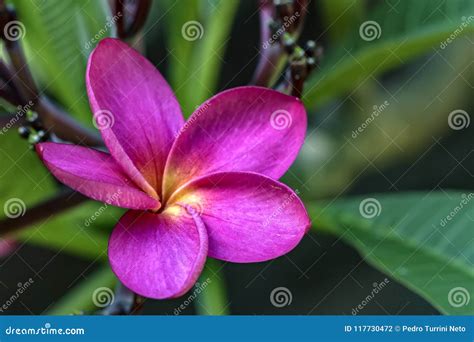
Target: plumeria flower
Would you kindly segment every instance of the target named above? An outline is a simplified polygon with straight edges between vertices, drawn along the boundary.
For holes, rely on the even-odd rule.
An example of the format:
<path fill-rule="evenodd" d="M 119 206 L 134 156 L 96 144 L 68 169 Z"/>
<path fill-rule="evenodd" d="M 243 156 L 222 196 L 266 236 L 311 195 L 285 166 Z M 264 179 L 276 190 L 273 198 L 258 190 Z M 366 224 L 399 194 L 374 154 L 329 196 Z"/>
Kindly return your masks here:
<path fill-rule="evenodd" d="M 285 173 L 296 157 L 304 139 L 306 128 L 306 113 L 300 100 L 269 89 L 257 87 L 239 87 L 219 93 L 200 106 L 185 123 L 178 103 L 170 87 L 154 66 L 137 52 L 117 39 L 103 39 L 89 57 L 86 78 L 88 96 L 96 122 L 109 153 L 69 144 L 39 143 L 36 149 L 47 167 L 56 178 L 73 189 L 93 199 L 130 210 L 123 215 L 114 229 L 109 240 L 108 255 L 112 269 L 123 284 L 133 291 L 145 297 L 160 299 L 181 296 L 193 286 L 204 266 L 207 256 L 227 261 L 242 263 L 266 261 L 280 256 L 295 248 L 311 224 L 306 211 L 295 192 L 276 180 Z"/>

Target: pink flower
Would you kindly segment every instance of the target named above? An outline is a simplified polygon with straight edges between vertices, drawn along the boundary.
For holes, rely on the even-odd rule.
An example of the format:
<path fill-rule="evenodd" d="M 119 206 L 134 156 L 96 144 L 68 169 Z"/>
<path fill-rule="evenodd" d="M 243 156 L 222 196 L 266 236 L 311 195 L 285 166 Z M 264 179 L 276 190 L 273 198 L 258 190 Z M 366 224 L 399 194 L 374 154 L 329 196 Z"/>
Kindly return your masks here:
<path fill-rule="evenodd" d="M 119 220 L 110 237 L 108 255 L 112 269 L 125 286 L 143 296 L 160 299 L 181 296 L 192 287 L 202 270 L 207 256 L 231 262 L 259 262 L 275 258 L 292 250 L 299 242 L 309 227 L 310 221 L 302 202 L 292 190 L 276 180 L 284 174 L 295 159 L 304 140 L 306 128 L 306 115 L 302 103 L 297 99 L 272 90 L 256 87 L 240 87 L 219 93 L 201 105 L 185 123 L 178 103 L 171 89 L 156 68 L 137 52 L 118 40 L 106 39 L 101 41 L 89 58 L 86 79 L 89 100 L 98 127 L 110 153 L 68 144 L 42 143 L 37 145 L 37 151 L 51 173 L 63 183 L 93 199 L 130 210 Z"/>

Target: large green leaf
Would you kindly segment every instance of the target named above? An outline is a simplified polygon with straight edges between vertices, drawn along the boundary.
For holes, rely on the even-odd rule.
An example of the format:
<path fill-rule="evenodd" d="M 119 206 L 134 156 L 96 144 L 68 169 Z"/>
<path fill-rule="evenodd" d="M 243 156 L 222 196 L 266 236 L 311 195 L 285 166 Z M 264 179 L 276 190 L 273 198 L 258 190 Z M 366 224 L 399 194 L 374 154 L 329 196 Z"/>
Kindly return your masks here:
<path fill-rule="evenodd" d="M 314 224 L 314 230 L 320 229 L 338 235 L 358 250 L 367 262 L 386 273 L 422 296 L 443 313 L 461 315 L 474 314 L 474 301 L 470 298 L 474 290 L 474 245 L 473 241 L 474 201 L 474 193 L 446 192 L 433 192 L 429 193 L 384 194 L 339 200 L 327 205 L 308 205 Z"/>
<path fill-rule="evenodd" d="M 167 27 L 169 39 L 168 43 L 170 54 L 170 81 L 183 109 L 183 113 L 186 117 L 193 113 L 195 108 L 215 92 L 226 45 L 230 38 L 229 34 L 239 2 L 235 0 L 215 0 L 206 2 L 192 1 L 187 0 L 185 5 L 179 5 L 184 2 L 174 2 L 167 7 L 167 19 L 169 23 Z"/>
<path fill-rule="evenodd" d="M 28 58 L 36 76 L 41 76 L 42 88 L 51 93 L 65 106 L 66 110 L 85 123 L 91 124 L 89 109 L 85 92 L 84 76 L 88 56 L 98 40 L 114 34 L 114 19 L 110 17 L 106 0 L 92 1 L 58 0 L 11 0 L 18 14 L 18 19 L 25 25 L 25 34 L 24 39 L 28 53 Z"/>
<path fill-rule="evenodd" d="M 124 210 L 101 203 L 91 201 L 82 205 L 33 224 L 16 235 L 18 239 L 30 244 L 40 246 L 86 258 L 95 261 L 107 261 L 107 250 L 108 232 L 115 226 Z"/>
<path fill-rule="evenodd" d="M 7 202 L 16 204 L 18 208 L 22 207 L 23 212 L 36 203 L 55 193 L 57 188 L 55 183 L 37 156 L 30 148 L 27 142 L 19 136 L 16 128 L 9 125 L 9 130 L 6 125 L 4 130 L 0 136 L 0 220 L 5 217 L 5 210 L 3 210 Z"/>
<path fill-rule="evenodd" d="M 454 40 L 459 39 L 464 35 L 474 31 L 474 20 L 471 19 L 474 12 L 474 2 L 470 0 L 419 0 L 415 1 L 403 0 L 393 4 L 385 1 L 374 11 L 366 17 L 366 21 L 374 21 L 379 25 L 380 30 L 373 24 L 375 35 L 380 32 L 380 38 L 368 41 L 362 39 L 357 26 L 344 42 L 334 47 L 330 46 L 320 70 L 315 71 L 313 77 L 308 80 L 305 93 L 303 99 L 308 106 L 314 107 L 316 103 L 320 106 L 333 98 L 353 90 L 366 79 L 377 76 L 402 64 L 406 64 L 410 60 L 425 53 L 444 47 L 447 38 L 453 36 Z M 360 21 L 359 26 L 363 25 L 365 21 Z M 371 38 L 370 34 L 365 36 Z M 353 5 L 348 4 L 348 8 Z"/>

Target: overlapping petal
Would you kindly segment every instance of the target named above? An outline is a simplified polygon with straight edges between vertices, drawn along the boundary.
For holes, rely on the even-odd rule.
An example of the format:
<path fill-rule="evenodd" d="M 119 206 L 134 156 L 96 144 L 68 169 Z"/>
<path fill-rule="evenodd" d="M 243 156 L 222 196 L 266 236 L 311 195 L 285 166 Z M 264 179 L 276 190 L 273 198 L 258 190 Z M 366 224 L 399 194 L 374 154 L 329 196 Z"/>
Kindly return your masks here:
<path fill-rule="evenodd" d="M 170 198 L 170 203 L 178 203 L 183 206 L 187 206 L 200 215 L 207 229 L 209 240 L 209 256 L 220 259 L 233 262 L 256 262 L 269 260 L 287 253 L 297 245 L 310 226 L 310 221 L 303 204 L 295 192 L 283 184 L 263 175 L 245 172 L 231 172 L 227 173 L 217 173 L 197 179 L 184 186 Z"/>
<path fill-rule="evenodd" d="M 194 178 L 217 172 L 240 171 L 248 171 L 261 173 L 275 179 L 282 177 L 296 157 L 299 150 L 303 143 L 307 124 L 304 106 L 299 99 L 269 89 L 257 87 L 239 87 L 220 93 L 204 103 L 197 109 L 182 128 L 172 148 L 166 165 L 164 179 L 164 199 L 168 198 L 178 187 Z"/>
<path fill-rule="evenodd" d="M 176 135 L 184 122 L 179 105 L 170 87 L 154 66 L 136 51 L 118 40 L 108 38 L 101 41 L 90 56 L 86 76 L 87 89 L 91 106 L 97 126 L 101 132 L 104 141 L 112 156 L 121 164 L 125 171 L 143 190 L 152 195 L 161 193 L 162 175 L 167 156 Z"/>
<path fill-rule="evenodd" d="M 185 208 L 178 206 L 168 207 L 163 213 L 158 214 L 136 211 L 129 211 L 121 218 L 110 237 L 108 252 L 110 263 L 114 272 L 124 285 L 133 291 L 143 296 L 158 299 L 177 297 L 185 293 L 192 287 L 202 270 L 207 256 L 208 243 L 206 230 L 199 216 L 188 212 Z"/>
<path fill-rule="evenodd" d="M 123 172 L 121 168 L 110 155 L 106 153 L 83 147 L 68 144 L 48 143 L 36 144 L 36 150 L 47 167 L 58 180 L 75 190 L 91 198 L 119 207 L 135 209 L 158 209 L 160 205 L 159 201 L 155 198 L 151 197 L 136 186 Z"/>

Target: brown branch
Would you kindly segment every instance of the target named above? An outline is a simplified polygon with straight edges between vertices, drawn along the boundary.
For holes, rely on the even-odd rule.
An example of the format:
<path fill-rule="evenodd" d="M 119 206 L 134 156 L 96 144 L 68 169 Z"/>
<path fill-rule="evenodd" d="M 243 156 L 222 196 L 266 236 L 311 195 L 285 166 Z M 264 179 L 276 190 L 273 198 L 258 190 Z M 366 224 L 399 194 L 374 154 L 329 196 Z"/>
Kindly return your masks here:
<path fill-rule="evenodd" d="M 45 220 L 52 216 L 75 206 L 89 199 L 88 198 L 78 193 L 71 190 L 65 190 L 60 192 L 30 209 L 26 208 L 24 215 L 16 218 L 6 218 L 0 221 L 0 237 L 3 238 L 7 235 L 14 233 L 37 222 Z"/>
<path fill-rule="evenodd" d="M 151 6 L 151 0 L 138 0 L 131 2 L 131 3 L 125 0 L 115 0 L 115 4 L 113 9 L 114 13 L 118 18 L 116 23 L 117 27 L 117 31 L 119 38 L 123 39 L 127 39 L 133 36 L 138 33 L 143 26 L 147 18 L 148 13 Z"/>

